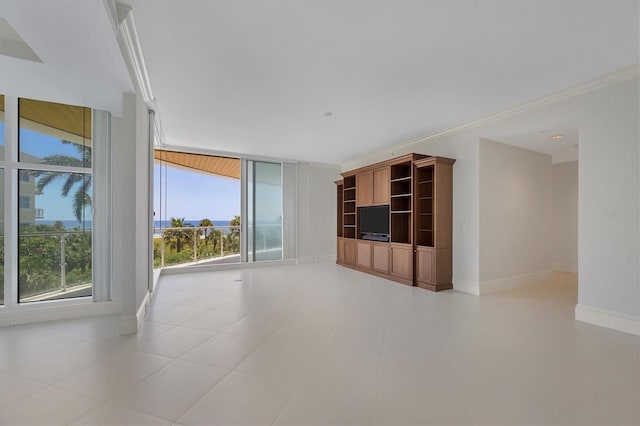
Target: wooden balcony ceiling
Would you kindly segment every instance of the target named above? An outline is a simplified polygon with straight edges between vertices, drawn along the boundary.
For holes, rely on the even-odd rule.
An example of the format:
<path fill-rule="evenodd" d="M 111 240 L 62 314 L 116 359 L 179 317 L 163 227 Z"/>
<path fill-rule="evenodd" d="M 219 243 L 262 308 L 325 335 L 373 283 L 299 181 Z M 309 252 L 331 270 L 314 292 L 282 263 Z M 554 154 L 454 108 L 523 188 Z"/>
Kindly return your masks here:
<path fill-rule="evenodd" d="M 154 150 L 154 159 L 165 162 L 171 165 L 179 167 L 236 179 L 240 179 L 240 159 L 234 158 L 180 152 L 163 150 Z"/>

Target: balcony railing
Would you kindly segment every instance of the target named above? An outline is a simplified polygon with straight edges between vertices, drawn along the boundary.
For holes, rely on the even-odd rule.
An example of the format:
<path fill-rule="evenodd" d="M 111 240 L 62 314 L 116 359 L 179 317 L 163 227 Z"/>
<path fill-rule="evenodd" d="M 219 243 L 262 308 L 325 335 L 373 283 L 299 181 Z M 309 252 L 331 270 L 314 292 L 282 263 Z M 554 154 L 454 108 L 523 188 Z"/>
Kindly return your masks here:
<path fill-rule="evenodd" d="M 92 236 L 91 231 L 71 230 L 59 231 L 27 232 L 19 233 L 18 250 L 19 256 L 18 281 L 20 302 L 28 302 L 87 296 L 92 295 Z"/>
<path fill-rule="evenodd" d="M 154 229 L 154 267 L 162 268 L 177 265 L 185 266 L 227 263 L 240 263 L 240 251 L 241 231 L 239 226 L 198 226 L 196 227 L 178 227 L 158 228 Z M 256 260 L 276 260 L 282 258 L 282 226 L 278 224 L 267 224 L 255 226 L 255 235 L 249 232 L 249 237 L 253 242 L 248 249 L 256 251 Z"/>
<path fill-rule="evenodd" d="M 164 267 L 182 264 L 228 263 L 240 261 L 240 226 L 198 226 L 196 227 L 180 227 L 158 228 L 154 229 L 154 267 Z"/>

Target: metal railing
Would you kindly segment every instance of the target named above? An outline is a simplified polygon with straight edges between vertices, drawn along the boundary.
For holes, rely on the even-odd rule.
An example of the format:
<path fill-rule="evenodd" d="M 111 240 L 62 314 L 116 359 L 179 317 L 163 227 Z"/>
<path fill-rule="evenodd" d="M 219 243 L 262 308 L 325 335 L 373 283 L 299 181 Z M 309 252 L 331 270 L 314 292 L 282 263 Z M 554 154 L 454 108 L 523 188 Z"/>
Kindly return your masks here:
<path fill-rule="evenodd" d="M 46 300 L 54 298 L 64 298 L 68 291 L 90 293 L 92 278 L 92 230 L 62 230 L 60 231 L 48 231 L 20 232 L 18 244 L 19 288 L 21 301 L 33 301 Z M 76 293 L 68 297 L 77 297 Z"/>
<path fill-rule="evenodd" d="M 186 227 L 154 228 L 154 267 L 162 268 L 180 264 L 191 264 L 240 262 L 241 232 L 239 226 L 190 226 Z M 255 225 L 255 232 L 248 235 L 253 241 L 249 248 L 265 258 L 255 260 L 272 260 L 282 256 L 282 226 L 278 224 Z"/>
<path fill-rule="evenodd" d="M 220 259 L 240 254 L 240 226 L 190 226 L 182 227 L 154 228 L 154 266 L 163 267 L 186 263 L 197 263 L 206 260 Z"/>

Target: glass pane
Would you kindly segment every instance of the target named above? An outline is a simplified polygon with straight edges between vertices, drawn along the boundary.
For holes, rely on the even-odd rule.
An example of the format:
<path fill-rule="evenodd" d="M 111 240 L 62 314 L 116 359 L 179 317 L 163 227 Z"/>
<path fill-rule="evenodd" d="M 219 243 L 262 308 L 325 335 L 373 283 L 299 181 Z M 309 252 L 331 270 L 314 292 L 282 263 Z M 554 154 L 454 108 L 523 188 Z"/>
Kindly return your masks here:
<path fill-rule="evenodd" d="M 4 215 L 4 169 L 0 169 L 0 305 L 4 305 L 4 225 L 3 221 Z"/>
<path fill-rule="evenodd" d="M 5 121 L 4 117 L 5 113 L 4 95 L 0 95 L 0 160 L 4 160 L 5 142 Z"/>
<path fill-rule="evenodd" d="M 92 295 L 92 271 L 91 174 L 86 174 L 25 170 L 20 170 L 18 174 L 19 243 L 18 262 L 18 297 L 20 302 L 30 302 L 88 296 Z"/>
<path fill-rule="evenodd" d="M 246 261 L 254 261 L 254 223 L 255 225 L 254 216 L 254 162 L 248 159 L 246 172 L 247 178 L 246 204 L 247 208 L 246 245 L 246 251 L 247 257 Z"/>
<path fill-rule="evenodd" d="M 254 247 L 254 260 L 258 261 L 269 260 L 282 260 L 282 178 L 281 163 L 254 162 L 254 212 L 255 216 Z"/>
<path fill-rule="evenodd" d="M 240 262 L 240 199 L 241 195 L 240 180 L 240 160 L 235 158 L 157 150 L 154 153 L 154 236 L 153 241 L 154 267 L 161 268 L 177 265 L 197 266 Z"/>
<path fill-rule="evenodd" d="M 91 109 L 87 108 L 27 99 L 19 99 L 19 161 L 23 162 L 76 167 L 91 167 Z"/>

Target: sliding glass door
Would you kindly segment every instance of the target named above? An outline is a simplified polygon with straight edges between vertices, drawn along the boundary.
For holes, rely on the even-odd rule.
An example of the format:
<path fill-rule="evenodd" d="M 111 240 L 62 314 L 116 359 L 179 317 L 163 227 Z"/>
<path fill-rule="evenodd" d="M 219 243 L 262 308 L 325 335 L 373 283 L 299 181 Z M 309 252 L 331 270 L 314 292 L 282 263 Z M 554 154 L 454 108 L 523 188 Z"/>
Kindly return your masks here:
<path fill-rule="evenodd" d="M 251 262 L 260 261 L 279 260 L 283 259 L 283 234 L 282 163 L 277 163 L 247 160 L 247 244 L 247 259 Z"/>

